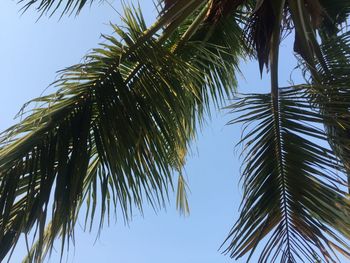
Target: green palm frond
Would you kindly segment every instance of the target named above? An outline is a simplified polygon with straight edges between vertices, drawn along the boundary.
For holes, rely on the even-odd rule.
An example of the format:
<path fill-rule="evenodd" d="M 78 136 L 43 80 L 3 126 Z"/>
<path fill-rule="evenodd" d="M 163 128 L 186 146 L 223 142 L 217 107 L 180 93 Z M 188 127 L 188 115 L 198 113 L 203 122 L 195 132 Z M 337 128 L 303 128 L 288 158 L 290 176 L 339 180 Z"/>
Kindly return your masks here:
<path fill-rule="evenodd" d="M 87 5 L 91 5 L 94 1 L 94 0 L 43 0 L 19 0 L 19 3 L 22 4 L 22 9 L 25 11 L 31 7 L 35 7 L 36 10 L 42 14 L 44 14 L 49 13 L 50 15 L 54 14 L 57 10 L 60 10 L 62 14 L 64 14 L 71 13 L 75 11 L 78 15 L 82 9 Z M 62 8 L 62 11 L 59 9 Z"/>
<path fill-rule="evenodd" d="M 189 144 L 210 108 L 211 101 L 218 106 L 235 92 L 238 57 L 256 55 L 262 72 L 264 66 L 271 68 L 271 94 L 252 94 L 236 100 L 232 110 L 243 114 L 231 123 L 243 122 L 248 130 L 240 142 L 245 144 L 243 171 L 244 198 L 240 217 L 227 238 L 232 241 L 226 251 L 236 258 L 249 254 L 248 261 L 260 243 L 265 240 L 259 262 L 315 262 L 321 260 L 334 263 L 338 252 L 350 257 L 350 248 L 346 241 L 350 239 L 350 206 L 347 194 L 346 174 L 350 175 L 349 69 L 350 48 L 349 33 L 340 34 L 350 12 L 350 0 L 258 0 L 159 0 L 161 14 L 152 26 L 147 27 L 140 10 L 126 8 L 123 20 L 125 27 L 112 26 L 118 36 L 104 36 L 107 41 L 85 58 L 85 62 L 62 71 L 60 79 L 54 84 L 58 89 L 57 93 L 33 100 L 37 104 L 21 122 L 0 135 L 0 261 L 15 246 L 20 236 L 30 234 L 33 228 L 37 239 L 24 262 L 40 262 L 51 249 L 56 238 L 62 238 L 61 253 L 74 237 L 74 228 L 81 207 L 86 205 L 85 227 L 91 230 L 97 217 L 101 229 L 111 215 L 121 213 L 124 220 L 129 220 L 134 210 L 142 211 L 145 201 L 156 209 L 164 205 L 173 186 L 173 175 L 178 173 L 177 207 L 183 214 L 189 212 L 185 182 L 182 173 Z M 281 35 L 292 31 L 296 32 L 294 49 L 311 77 L 309 85 L 278 89 L 278 60 Z M 94 0 L 19 0 L 25 10 L 34 6 L 42 14 L 52 15 L 59 10 L 64 14 L 80 11 Z"/>
<path fill-rule="evenodd" d="M 350 37 L 348 32 L 325 39 L 320 46 L 320 52 L 322 55 L 322 62 L 316 63 L 316 69 L 317 78 L 313 78 L 309 83 L 317 86 L 321 85 L 329 89 L 320 89 L 316 88 L 311 90 L 310 97 L 315 106 L 325 113 L 333 115 L 335 117 L 329 122 L 325 123 L 325 127 L 329 135 L 329 141 L 333 149 L 344 165 L 347 170 L 347 173 L 350 174 L 350 161 L 349 157 L 350 151 L 350 145 L 346 143 L 350 137 L 350 128 L 347 124 L 347 120 L 346 119 L 349 113 L 348 105 L 345 102 L 350 90 L 350 78 L 349 74 L 350 52 Z M 304 65 L 304 71 L 308 71 L 308 66 Z M 331 101 L 333 103 L 330 108 L 328 103 Z"/>
<path fill-rule="evenodd" d="M 188 186 L 182 174 L 180 174 L 178 178 L 177 194 L 176 201 L 176 206 L 180 213 L 184 215 L 189 215 L 190 213 L 190 207 L 189 207 L 187 195 L 188 195 Z"/>
<path fill-rule="evenodd" d="M 122 41 L 112 36 L 104 36 L 108 42 L 88 56 L 85 63 L 74 66 L 62 71 L 61 77 L 54 85 L 59 88 L 57 93 L 33 100 L 38 105 L 19 123 L 2 134 L 0 153 L 0 257 L 4 258 L 10 249 L 14 247 L 22 233 L 27 234 L 36 225 L 38 241 L 27 259 L 39 263 L 52 246 L 57 236 L 62 238 L 62 251 L 74 235 L 74 228 L 81 206 L 87 204 L 86 225 L 91 227 L 99 207 L 100 228 L 113 211 L 121 211 L 125 220 L 129 219 L 134 208 L 141 210 L 145 200 L 156 208 L 163 206 L 172 183 L 172 174 L 183 166 L 183 155 L 195 133 L 195 127 L 209 110 L 210 98 L 219 103 L 225 96 L 233 93 L 236 85 L 235 74 L 240 46 L 235 46 L 240 39 L 240 33 L 234 38 L 232 33 L 220 39 L 227 42 L 233 41 L 228 49 L 208 41 L 183 39 L 181 34 L 164 38 L 165 31 L 159 36 L 149 37 L 155 29 L 148 30 L 139 10 L 126 9 L 124 21 L 126 25 L 125 29 L 112 25 Z M 182 194 L 178 205 L 188 205 Z M 184 194 L 185 183 L 180 180 L 180 190 Z M 49 219 L 51 223 L 45 229 Z"/>
<path fill-rule="evenodd" d="M 338 53 L 333 62 L 324 55 L 324 46 L 320 46 L 315 32 L 323 30 L 320 26 L 324 11 L 319 1 L 288 1 L 279 3 L 266 0 L 259 1 L 249 25 L 248 38 L 257 52 L 261 72 L 264 65 L 271 67 L 271 94 L 264 95 L 254 94 L 246 96 L 232 106 L 236 111 L 243 112 L 243 116 L 233 122 L 242 122 L 246 124 L 245 130 L 253 123 L 258 123 L 243 136 L 245 158 L 243 172 L 244 198 L 240 217 L 227 239 L 232 241 L 226 251 L 236 258 L 249 254 L 248 261 L 263 239 L 264 245 L 258 262 L 315 262 L 319 257 L 328 262 L 337 261 L 337 252 L 349 257 L 350 248 L 345 240 L 349 238 L 349 224 L 347 219 L 350 211 L 347 196 L 346 163 L 337 151 L 330 150 L 327 143 L 331 142 L 332 146 L 338 143 L 344 148 L 348 148 L 349 138 L 347 132 L 349 125 L 349 113 L 347 109 L 350 102 L 348 90 L 348 85 L 338 85 L 347 77 L 328 68 L 329 63 L 340 69 L 344 60 L 340 55 L 343 51 L 333 39 L 333 47 Z M 292 22 L 295 27 L 296 37 L 294 50 L 300 55 L 312 77 L 312 85 L 302 87 L 278 88 L 278 60 L 281 32 Z M 339 26 L 343 22 L 339 20 L 334 25 Z M 348 152 L 341 151 L 346 156 Z"/>
<path fill-rule="evenodd" d="M 227 239 L 232 241 L 226 251 L 230 253 L 232 257 L 239 258 L 248 253 L 253 254 L 259 244 L 264 240 L 263 247 L 258 262 L 315 262 L 315 255 L 330 263 L 337 259 L 335 254 L 339 252 L 350 258 L 350 247 L 344 239 L 350 239 L 350 224 L 348 218 L 350 214 L 349 202 L 347 198 L 344 168 L 339 160 L 327 145 L 328 134 L 322 129 L 322 124 L 327 123 L 336 116 L 322 114 L 310 104 L 309 87 L 290 87 L 279 89 L 278 110 L 274 109 L 271 94 L 253 94 L 244 96 L 231 106 L 235 112 L 241 112 L 241 116 L 231 123 L 244 123 L 246 132 L 240 142 L 245 144 L 242 176 L 244 191 L 241 214 Z M 344 96 L 343 105 L 350 105 L 350 96 Z M 329 107 L 336 107 L 339 103 L 328 102 Z"/>

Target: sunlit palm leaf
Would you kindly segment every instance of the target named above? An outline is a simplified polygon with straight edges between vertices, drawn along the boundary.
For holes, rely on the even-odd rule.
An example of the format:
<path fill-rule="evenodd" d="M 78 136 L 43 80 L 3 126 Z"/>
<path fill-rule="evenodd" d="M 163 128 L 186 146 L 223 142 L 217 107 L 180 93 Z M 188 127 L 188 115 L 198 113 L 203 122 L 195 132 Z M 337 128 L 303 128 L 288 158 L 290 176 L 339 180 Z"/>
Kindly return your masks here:
<path fill-rule="evenodd" d="M 316 262 L 316 255 L 328 262 L 332 262 L 337 258 L 335 252 L 340 252 L 349 258 L 350 248 L 343 238 L 350 239 L 350 224 L 348 218 L 350 214 L 349 202 L 346 196 L 346 182 L 344 174 L 344 168 L 334 154 L 327 146 L 327 134 L 321 129 L 323 124 L 329 122 L 334 116 L 321 114 L 310 105 L 309 87 L 292 87 L 279 89 L 279 111 L 274 110 L 270 94 L 254 94 L 241 97 L 233 107 L 235 112 L 242 112 L 242 116 L 232 122 L 243 122 L 248 130 L 241 140 L 244 145 L 244 163 L 242 175 L 244 190 L 241 214 L 228 239 L 232 240 L 227 250 L 232 257 L 239 258 L 248 253 L 253 253 L 258 245 L 264 240 L 262 251 L 258 262 Z M 342 103 L 349 105 L 350 97 L 346 95 Z M 336 106 L 340 103 L 328 102 L 329 107 Z"/>
<path fill-rule="evenodd" d="M 0 258 L 4 257 L 15 244 L 22 233 L 28 233 L 34 226 L 38 226 L 38 242 L 28 259 L 39 262 L 56 237 L 62 236 L 62 251 L 74 233 L 74 227 L 81 205 L 86 201 L 88 208 L 85 222 L 92 225 L 97 209 L 100 208 L 100 227 L 104 223 L 105 215 L 119 209 L 127 221 L 134 207 L 141 210 L 144 200 L 156 207 L 163 205 L 172 182 L 172 172 L 181 168 L 188 143 L 193 138 L 197 121 L 203 118 L 205 110 L 209 110 L 209 98 L 219 103 L 225 95 L 232 94 L 236 83 L 234 75 L 236 68 L 240 46 L 235 46 L 240 40 L 240 33 L 234 38 L 232 33 L 220 39 L 229 46 L 225 48 L 209 41 L 198 44 L 197 40 L 183 39 L 181 34 L 162 42 L 157 36 L 143 39 L 147 30 L 144 20 L 137 10 L 126 9 L 125 18 L 126 30 L 113 26 L 123 42 L 111 36 L 104 36 L 110 42 L 86 57 L 86 62 L 63 70 L 61 79 L 54 84 L 59 88 L 58 93 L 33 100 L 39 104 L 22 122 L 3 133 L 0 155 Z M 45 232 L 45 226 L 50 218 L 51 222 Z M 52 210 L 49 204 L 51 196 L 53 201 Z M 188 206 L 182 198 L 180 204 Z M 234 32 L 241 33 L 236 25 Z M 181 46 L 176 45 L 182 40 Z"/>

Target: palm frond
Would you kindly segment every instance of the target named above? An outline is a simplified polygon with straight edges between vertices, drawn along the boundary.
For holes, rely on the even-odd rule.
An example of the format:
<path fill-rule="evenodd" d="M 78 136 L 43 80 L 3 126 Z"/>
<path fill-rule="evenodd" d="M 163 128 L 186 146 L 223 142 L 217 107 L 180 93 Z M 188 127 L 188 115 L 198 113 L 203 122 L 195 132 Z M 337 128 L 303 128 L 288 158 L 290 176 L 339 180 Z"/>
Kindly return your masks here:
<path fill-rule="evenodd" d="M 311 90 L 310 97 L 316 108 L 317 107 L 326 114 L 335 116 L 329 122 L 325 123 L 325 127 L 329 136 L 329 141 L 334 151 L 343 163 L 347 170 L 347 173 L 350 174 L 350 158 L 349 160 L 350 147 L 347 143 L 350 133 L 350 128 L 347 124 L 347 120 L 346 119 L 349 113 L 348 105 L 344 102 L 349 94 L 350 80 L 349 72 L 350 44 L 350 37 L 348 32 L 334 36 L 330 38 L 324 39 L 320 47 L 320 52 L 322 56 L 322 61 L 317 61 L 316 66 L 317 79 L 307 80 L 316 88 Z M 303 71 L 309 71 L 308 65 L 304 65 Z M 324 87 L 328 87 L 328 89 L 317 89 L 320 85 Z M 333 102 L 330 108 L 329 102 Z"/>
<path fill-rule="evenodd" d="M 126 8 L 124 17 L 125 29 L 112 25 L 122 42 L 113 36 L 104 36 L 108 42 L 88 56 L 85 63 L 73 66 L 61 72 L 61 78 L 55 83 L 58 93 L 32 100 L 40 107 L 34 107 L 23 121 L 4 132 L 1 137 L 0 156 L 0 260 L 16 245 L 21 233 L 27 234 L 36 225 L 38 230 L 35 234 L 38 241 L 28 257 L 29 261 L 40 262 L 51 248 L 56 237 L 62 238 L 62 252 L 74 235 L 74 228 L 81 205 L 87 204 L 86 225 L 91 227 L 100 206 L 100 228 L 112 211 L 121 211 L 125 220 L 129 220 L 134 207 L 142 212 L 142 204 L 146 201 L 155 207 L 163 206 L 172 183 L 172 175 L 183 163 L 183 155 L 195 133 L 195 127 L 209 109 L 209 98 L 220 102 L 224 96 L 233 92 L 236 82 L 234 75 L 238 62 L 239 46 L 233 47 L 240 37 L 221 38 L 226 41 L 234 40 L 229 49 L 207 41 L 198 45 L 198 40 L 188 40 L 177 47 L 182 35 L 166 38 L 154 34 L 161 23 L 157 22 L 151 29 L 147 28 L 140 11 Z M 45 230 L 48 220 L 52 221 Z M 53 207 L 49 204 L 52 199 Z"/>
<path fill-rule="evenodd" d="M 75 10 L 76 14 L 79 14 L 82 9 L 87 5 L 91 5 L 94 1 L 94 0 L 43 0 L 20 0 L 18 1 L 22 6 L 22 10 L 25 11 L 30 8 L 33 7 L 41 14 L 45 14 L 49 13 L 50 16 L 54 14 L 56 11 L 60 10 L 61 14 L 65 14 L 69 13 L 72 14 Z"/>
<path fill-rule="evenodd" d="M 309 86 L 279 88 L 278 111 L 273 105 L 271 94 L 252 94 L 244 96 L 232 106 L 234 112 L 241 112 L 241 116 L 233 121 L 243 123 L 247 131 L 243 136 L 241 142 L 245 144 L 242 176 L 244 191 L 241 215 L 232 230 L 227 240 L 231 240 L 226 252 L 236 259 L 249 253 L 248 261 L 260 243 L 264 243 L 258 262 L 315 262 L 317 258 L 321 258 L 327 262 L 333 262 L 337 260 L 337 252 L 350 258 L 350 247 L 345 240 L 350 238 L 350 226 L 348 218 L 350 211 L 346 190 L 345 170 L 340 161 L 327 145 L 329 135 L 322 129 L 322 125 L 331 121 L 335 116 L 326 114 L 313 107 L 310 98 Z M 339 103 L 350 104 L 350 96 L 344 96 L 344 101 L 335 103 L 328 101 L 328 107 L 336 107 Z"/>
<path fill-rule="evenodd" d="M 177 195 L 176 202 L 176 206 L 180 213 L 184 215 L 189 215 L 190 213 L 190 209 L 189 207 L 187 194 L 188 190 L 188 186 L 182 174 L 180 174 L 178 178 Z"/>

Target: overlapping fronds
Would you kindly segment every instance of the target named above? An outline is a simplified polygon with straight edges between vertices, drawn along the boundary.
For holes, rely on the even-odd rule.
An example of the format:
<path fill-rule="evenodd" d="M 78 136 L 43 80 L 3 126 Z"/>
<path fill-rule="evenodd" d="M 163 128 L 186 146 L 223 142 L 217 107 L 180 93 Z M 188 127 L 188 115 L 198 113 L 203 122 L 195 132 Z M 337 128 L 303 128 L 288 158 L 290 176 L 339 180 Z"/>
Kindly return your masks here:
<path fill-rule="evenodd" d="M 273 10 L 273 6 L 282 2 L 269 0 L 256 1 L 254 10 L 250 12 L 248 7 L 245 15 L 249 21 L 246 28 L 246 37 L 251 47 L 255 50 L 259 64 L 261 73 L 265 65 L 268 69 L 271 50 L 271 39 L 275 27 L 281 26 L 281 33 L 289 34 L 293 30 L 295 30 L 295 36 L 294 51 L 298 53 L 312 66 L 311 60 L 313 60 L 313 53 L 318 51 L 316 36 L 316 30 L 322 38 L 328 38 L 336 34 L 340 29 L 341 25 L 345 22 L 350 10 L 350 1 L 316 0 L 304 0 L 298 1 L 288 0 L 284 1 L 283 8 L 283 15 L 280 19 L 276 19 L 276 15 Z"/>
<path fill-rule="evenodd" d="M 327 123 L 325 123 L 325 127 L 329 135 L 329 141 L 333 149 L 345 166 L 348 172 L 350 171 L 349 146 L 346 142 L 350 136 L 350 132 L 346 119 L 349 113 L 349 106 L 344 101 L 347 97 L 350 91 L 349 61 L 350 55 L 350 43 L 349 32 L 338 34 L 324 38 L 320 45 L 316 44 L 319 51 L 315 64 L 316 71 L 312 69 L 308 63 L 301 62 L 304 72 L 310 72 L 311 78 L 306 80 L 311 84 L 317 87 L 322 86 L 323 88 L 310 89 L 310 98 L 314 105 L 326 114 L 334 117 Z M 331 100 L 332 106 L 328 106 Z"/>
<path fill-rule="evenodd" d="M 244 151 L 245 155 L 243 169 L 244 198 L 240 217 L 227 239 L 232 241 L 226 251 L 236 258 L 249 254 L 248 261 L 263 239 L 264 245 L 258 262 L 314 262 L 320 258 L 326 262 L 333 262 L 337 260 L 337 252 L 349 257 L 349 203 L 347 197 L 347 184 L 349 137 L 349 110 L 350 100 L 347 73 L 342 74 L 348 68 L 348 47 L 345 40 L 335 36 L 338 31 L 334 31 L 333 35 L 327 32 L 328 50 L 325 44 L 320 46 L 316 37 L 316 29 L 322 34 L 327 30 L 324 18 L 328 13 L 326 2 L 324 9 L 320 1 L 281 1 L 279 5 L 275 1 L 264 0 L 258 1 L 248 28 L 248 38 L 255 48 L 261 72 L 265 64 L 271 68 L 271 93 L 266 95 L 255 94 L 246 96 L 232 106 L 237 112 L 243 112 L 242 117 L 232 122 L 244 122 L 248 131 L 243 137 Z M 301 57 L 312 79 L 310 86 L 278 89 L 278 57 L 281 35 L 284 29 L 290 30 L 294 26 L 296 39 L 294 49 Z M 331 23 L 338 29 L 344 20 L 338 20 Z M 333 10 L 339 15 L 344 10 Z M 249 129 L 253 122 L 257 125 Z M 332 149 L 327 146 L 330 141 Z"/>
<path fill-rule="evenodd" d="M 264 240 L 258 262 L 316 262 L 317 257 L 327 262 L 333 262 L 337 260 L 337 252 L 350 258 L 350 247 L 344 239 L 350 239 L 350 223 L 348 219 L 350 214 L 349 201 L 346 194 L 346 178 L 343 165 L 327 145 L 328 135 L 321 126 L 337 116 L 328 115 L 313 108 L 310 98 L 309 86 L 301 87 L 279 88 L 278 108 L 274 107 L 273 97 L 269 94 L 254 94 L 243 96 L 232 107 L 234 112 L 240 112 L 241 116 L 236 119 L 231 123 L 244 123 L 245 131 L 241 141 L 244 145 L 244 161 L 242 172 L 244 191 L 241 214 L 227 239 L 232 241 L 226 251 L 233 257 L 239 258 L 247 254 L 252 255 L 260 243 Z M 323 102 L 330 107 L 336 107 L 340 104 L 350 105 L 350 96 L 346 94 L 341 102 Z M 343 125 L 350 125 L 349 116 L 344 120 Z"/>
<path fill-rule="evenodd" d="M 21 233 L 27 234 L 36 225 L 38 240 L 32 248 L 26 260 L 40 262 L 57 237 L 62 237 L 62 250 L 66 242 L 73 239 L 75 223 L 81 206 L 87 203 L 86 224 L 90 229 L 99 208 L 101 228 L 105 217 L 119 209 L 127 221 L 135 207 L 141 211 L 144 200 L 156 207 L 162 206 L 172 185 L 172 173 L 179 172 L 177 203 L 180 210 L 186 214 L 189 210 L 186 195 L 186 185 L 181 172 L 189 143 L 212 100 L 219 105 L 226 96 L 232 94 L 239 55 L 256 55 L 261 74 L 265 65 L 271 70 L 271 94 L 252 94 L 237 100 L 232 110 L 243 114 L 232 123 L 243 122 L 248 130 L 241 140 L 245 144 L 243 172 L 244 198 L 240 217 L 227 239 L 232 241 L 226 251 L 236 258 L 253 254 L 258 245 L 265 241 L 259 262 L 314 262 L 319 259 L 334 263 L 338 252 L 350 257 L 350 248 L 345 239 L 350 239 L 350 206 L 347 196 L 346 174 L 350 171 L 350 152 L 349 33 L 339 35 L 350 11 L 350 0 L 258 0 L 159 0 L 161 12 L 156 22 L 148 28 L 139 12 L 127 9 L 125 15 L 126 30 L 112 25 L 119 37 L 105 36 L 108 42 L 88 56 L 85 63 L 71 67 L 62 72 L 61 79 L 55 83 L 59 90 L 56 94 L 33 100 L 39 104 L 22 122 L 3 133 L 0 149 L 0 260 L 14 247 Z M 294 49 L 311 77 L 310 85 L 278 89 L 278 56 L 282 36 L 295 30 Z M 26 10 L 33 5 L 43 14 L 61 10 L 62 14 L 77 12 L 94 0 L 20 0 Z"/>
<path fill-rule="evenodd" d="M 333 149 L 346 168 L 350 175 L 350 146 L 347 142 L 350 137 L 350 126 L 344 125 L 349 114 L 349 105 L 345 103 L 347 97 L 350 93 L 350 77 L 349 73 L 350 67 L 350 36 L 348 32 L 339 35 L 335 35 L 329 39 L 325 39 L 320 47 L 320 49 L 322 56 L 322 62 L 316 63 L 318 79 L 310 82 L 317 86 L 322 85 L 329 88 L 327 89 L 313 89 L 311 94 L 311 99 L 319 109 L 327 114 L 335 116 L 330 122 L 325 123 L 326 130 L 329 134 L 329 141 Z M 333 103 L 330 108 L 328 104 L 329 100 Z"/>
<path fill-rule="evenodd" d="M 74 226 L 82 204 L 87 203 L 86 224 L 91 226 L 96 216 L 96 209 L 100 209 L 100 227 L 104 222 L 105 216 L 120 209 L 125 221 L 129 219 L 134 207 L 141 210 L 144 200 L 156 207 L 163 206 L 168 189 L 172 184 L 172 172 L 180 169 L 189 141 L 193 138 L 196 124 L 209 108 L 209 98 L 219 101 L 228 93 L 232 93 L 236 84 L 234 73 L 236 68 L 238 51 L 229 53 L 227 49 L 209 41 L 202 42 L 176 37 L 165 39 L 161 36 L 145 37 L 149 32 L 139 10 L 125 9 L 125 29 L 112 25 L 122 41 L 112 36 L 104 36 L 108 42 L 88 56 L 85 63 L 71 67 L 63 71 L 60 80 L 54 84 L 59 88 L 58 93 L 33 100 L 37 105 L 19 124 L 3 132 L 0 153 L 0 260 L 16 245 L 21 233 L 28 234 L 36 225 L 38 241 L 30 253 L 28 261 L 40 262 L 52 246 L 55 238 L 62 237 L 62 252 L 66 243 L 74 237 Z M 182 195 L 180 204 L 187 204 Z M 233 51 L 238 40 L 231 45 Z M 183 191 L 184 182 L 180 181 Z"/>

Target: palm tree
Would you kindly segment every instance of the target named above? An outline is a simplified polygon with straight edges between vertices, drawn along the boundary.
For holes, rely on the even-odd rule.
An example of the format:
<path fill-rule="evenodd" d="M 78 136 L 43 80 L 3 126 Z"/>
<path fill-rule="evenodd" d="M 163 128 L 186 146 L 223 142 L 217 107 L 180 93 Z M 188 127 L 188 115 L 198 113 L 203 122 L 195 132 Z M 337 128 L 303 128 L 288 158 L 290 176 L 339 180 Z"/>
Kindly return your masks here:
<path fill-rule="evenodd" d="M 271 72 L 271 93 L 265 94 L 237 95 L 234 103 L 227 107 L 241 116 L 231 123 L 241 122 L 246 128 L 241 141 L 245 145 L 242 178 L 244 193 L 240 216 L 223 245 L 232 258 L 251 257 L 258 245 L 263 246 L 259 262 L 296 262 L 337 261 L 337 252 L 350 258 L 350 209 L 348 195 L 350 168 L 349 146 L 350 64 L 350 36 L 345 24 L 350 10 L 350 0 L 165 0 L 159 4 L 159 18 L 148 29 L 138 7 L 125 7 L 122 27 L 111 25 L 118 36 L 104 36 L 107 41 L 85 58 L 85 62 L 62 70 L 60 79 L 53 84 L 58 88 L 57 93 L 32 100 L 38 105 L 19 123 L 0 134 L 0 259 L 4 258 L 21 237 L 37 226 L 36 239 L 25 262 L 41 262 L 58 236 L 62 241 L 62 251 L 74 234 L 74 228 L 81 206 L 87 205 L 86 225 L 95 218 L 97 204 L 101 206 L 101 225 L 110 208 L 118 206 L 125 219 L 129 220 L 133 208 L 141 209 L 145 200 L 153 206 L 163 206 L 175 174 L 179 174 L 177 202 L 181 211 L 187 212 L 188 208 L 184 183 L 181 172 L 188 147 L 209 108 L 210 101 L 220 108 L 227 98 L 235 94 L 237 85 L 235 75 L 240 57 L 258 59 L 261 73 L 266 66 Z M 294 51 L 305 76 L 305 84 L 286 87 L 279 87 L 278 75 L 279 47 L 285 34 L 295 33 Z M 36 7 L 41 14 L 52 14 L 60 10 L 65 14 L 79 11 L 93 0 L 20 0 L 24 9 Z"/>

